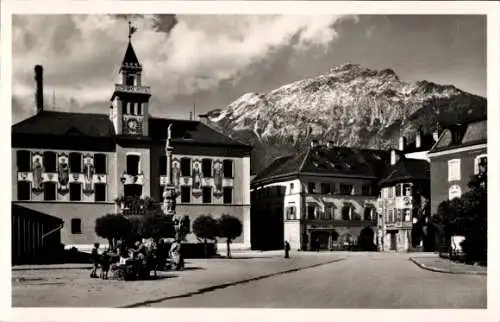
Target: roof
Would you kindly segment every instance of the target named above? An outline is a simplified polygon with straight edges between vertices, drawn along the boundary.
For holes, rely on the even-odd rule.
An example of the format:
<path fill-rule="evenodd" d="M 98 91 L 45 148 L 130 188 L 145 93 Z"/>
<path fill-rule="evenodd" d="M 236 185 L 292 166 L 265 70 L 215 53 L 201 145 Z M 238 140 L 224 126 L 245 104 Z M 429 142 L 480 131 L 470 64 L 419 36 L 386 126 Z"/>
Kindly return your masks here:
<path fill-rule="evenodd" d="M 207 125 L 199 121 L 191 120 L 170 119 L 162 118 L 157 118 L 149 117 L 149 135 L 154 140 L 166 140 L 168 126 L 172 123 L 172 143 L 181 142 L 185 143 L 190 142 L 209 145 L 221 145 L 247 147 L 251 149 L 251 147 L 231 138 L 230 137 L 219 132 Z"/>
<path fill-rule="evenodd" d="M 412 153 L 416 152 L 429 151 L 433 146 L 436 142 L 435 141 L 432 133 L 428 134 L 422 134 L 421 137 L 421 142 L 420 147 L 416 148 L 416 139 L 410 142 L 405 146 L 404 153 Z"/>
<path fill-rule="evenodd" d="M 382 180 L 380 180 L 379 185 L 384 186 L 404 181 L 430 180 L 430 166 L 428 161 L 422 160 L 401 158 L 398 162 L 389 168 L 384 175 Z"/>
<path fill-rule="evenodd" d="M 461 147 L 479 144 L 486 144 L 487 140 L 487 120 L 482 120 L 464 124 L 450 126 L 444 130 L 435 146 L 428 152 L 431 154 L 437 152 L 459 148 Z"/>
<path fill-rule="evenodd" d="M 16 135 L 80 137 L 81 138 L 116 138 L 114 127 L 108 115 L 104 114 L 91 114 L 49 111 L 41 111 L 41 112 L 12 126 L 12 134 Z M 137 137 L 136 139 L 140 141 L 148 140 L 165 141 L 167 137 L 167 129 L 169 124 L 173 124 L 172 129 L 172 143 L 189 143 L 205 145 L 217 145 L 250 148 L 251 147 L 233 139 L 215 130 L 199 121 L 154 118 L 149 117 L 149 133 L 150 137 Z M 132 136 L 121 136 L 133 138 Z"/>
<path fill-rule="evenodd" d="M 133 48 L 132 43 L 129 41 L 125 54 L 122 64 L 122 66 L 131 66 L 140 67 L 140 64 L 134 49 Z"/>
<path fill-rule="evenodd" d="M 346 176 L 355 176 L 379 178 L 385 170 L 389 161 L 390 153 L 386 151 L 355 148 L 349 147 L 335 147 L 318 146 L 309 148 L 296 154 L 279 158 L 274 161 L 254 178 L 253 183 L 257 184 L 267 181 L 272 181 L 289 175 L 310 174 Z"/>
<path fill-rule="evenodd" d="M 104 138 L 112 138 L 115 134 L 114 127 L 107 114 L 72 113 L 68 112 L 48 111 L 44 110 L 35 115 L 12 126 L 12 134 L 35 135 L 69 136 Z"/>

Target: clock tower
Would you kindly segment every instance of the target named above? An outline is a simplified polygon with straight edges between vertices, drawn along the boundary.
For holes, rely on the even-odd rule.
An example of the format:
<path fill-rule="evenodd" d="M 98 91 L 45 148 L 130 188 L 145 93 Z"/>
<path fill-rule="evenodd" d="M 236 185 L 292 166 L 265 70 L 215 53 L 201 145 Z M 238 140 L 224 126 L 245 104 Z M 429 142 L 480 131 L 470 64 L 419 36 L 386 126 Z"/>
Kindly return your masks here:
<path fill-rule="evenodd" d="M 121 67 L 119 72 L 121 76 L 119 84 L 115 84 L 114 92 L 111 98 L 112 105 L 110 107 L 110 118 L 114 124 L 115 130 L 118 135 L 140 136 L 148 136 L 148 104 L 151 96 L 150 87 L 142 85 L 142 66 L 139 61 L 132 45 L 131 36 L 136 30 L 129 21 L 129 41 Z"/>

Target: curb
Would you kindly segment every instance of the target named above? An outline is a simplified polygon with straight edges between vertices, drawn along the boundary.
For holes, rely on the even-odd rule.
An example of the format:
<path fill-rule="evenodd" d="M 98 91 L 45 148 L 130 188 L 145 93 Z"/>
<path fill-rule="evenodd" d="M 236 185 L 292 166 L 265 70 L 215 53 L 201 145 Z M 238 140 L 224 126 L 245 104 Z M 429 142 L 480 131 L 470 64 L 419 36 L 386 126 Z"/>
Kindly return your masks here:
<path fill-rule="evenodd" d="M 408 259 L 419 267 L 426 270 L 435 272 L 451 274 L 472 275 L 483 275 L 483 276 L 487 275 L 487 272 L 475 271 L 462 271 L 460 272 L 446 269 L 442 269 L 430 266 L 428 266 L 419 262 L 414 258 L 411 257 Z"/>
<path fill-rule="evenodd" d="M 222 289 L 229 287 L 247 283 L 267 278 L 286 274 L 303 270 L 317 267 L 341 261 L 345 260 L 345 258 L 338 259 L 332 260 L 325 262 L 319 263 L 308 266 L 298 267 L 286 270 L 264 275 L 258 276 L 251 278 L 243 280 L 226 283 L 202 288 L 195 291 L 189 292 L 184 294 L 169 296 L 162 298 L 153 300 L 149 300 L 145 301 L 122 306 L 118 306 L 117 308 L 135 308 L 152 304 L 163 302 L 168 300 L 191 297 L 197 295 L 199 295 L 217 290 Z"/>
<path fill-rule="evenodd" d="M 85 266 L 81 265 L 83 266 L 71 266 L 67 267 L 61 266 L 57 266 L 49 267 L 51 266 L 33 267 L 12 267 L 12 271 L 28 271 L 33 270 L 31 271 L 46 270 L 70 270 L 75 269 L 79 270 L 86 269 L 92 269 L 92 265 Z"/>

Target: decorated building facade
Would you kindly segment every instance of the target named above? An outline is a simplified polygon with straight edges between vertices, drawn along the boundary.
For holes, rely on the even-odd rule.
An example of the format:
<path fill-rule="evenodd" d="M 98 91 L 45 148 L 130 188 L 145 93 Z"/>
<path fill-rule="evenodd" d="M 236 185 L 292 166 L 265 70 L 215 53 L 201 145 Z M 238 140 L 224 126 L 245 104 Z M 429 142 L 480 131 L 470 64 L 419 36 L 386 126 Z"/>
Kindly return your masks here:
<path fill-rule="evenodd" d="M 289 242 L 292 249 L 304 250 L 345 248 L 367 239 L 372 246 L 376 244 L 375 232 L 377 223 L 376 204 L 378 193 L 377 183 L 389 163 L 389 155 L 388 151 L 358 149 L 345 147 L 337 147 L 330 143 L 324 144 L 314 141 L 312 146 L 297 154 L 278 158 L 252 180 L 251 196 L 252 200 L 251 218 L 252 228 L 251 242 L 254 249 L 279 249 L 285 240 Z"/>
<path fill-rule="evenodd" d="M 114 85 L 109 106 L 103 106 L 103 114 L 73 113 L 44 110 L 43 93 L 43 67 L 35 66 L 36 94 L 36 114 L 12 126 L 12 200 L 14 204 L 62 219 L 61 240 L 66 246 L 87 249 L 95 242 L 106 243 L 94 233 L 95 220 L 107 213 L 114 213 L 122 211 L 115 201 L 119 197 L 150 197 L 158 202 L 162 201 L 164 187 L 167 183 L 167 161 L 165 147 L 168 128 L 171 127 L 172 163 L 171 168 L 172 182 L 176 190 L 177 214 L 190 216 L 191 222 L 200 214 L 210 214 L 216 218 L 225 213 L 237 217 L 243 222 L 243 234 L 233 242 L 233 248 L 250 248 L 250 147 L 228 137 L 199 121 L 152 117 L 149 112 L 150 88 L 142 83 L 143 68 L 129 39 L 128 45 L 120 68 L 121 82 Z M 191 234 L 187 240 L 196 240 Z"/>

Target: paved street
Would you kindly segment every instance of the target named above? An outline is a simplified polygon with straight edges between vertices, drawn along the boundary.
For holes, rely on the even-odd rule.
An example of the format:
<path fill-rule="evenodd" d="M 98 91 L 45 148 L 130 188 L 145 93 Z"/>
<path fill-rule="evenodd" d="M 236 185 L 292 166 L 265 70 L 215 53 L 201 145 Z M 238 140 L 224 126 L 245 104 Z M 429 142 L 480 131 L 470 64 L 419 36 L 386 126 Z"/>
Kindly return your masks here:
<path fill-rule="evenodd" d="M 375 254 L 352 254 L 344 261 L 325 265 L 278 276 L 186 298 L 171 300 L 150 305 L 154 307 L 241 307 L 284 308 L 486 308 L 486 276 L 481 276 L 446 274 L 427 271 L 420 268 L 408 260 L 409 254 Z"/>
<path fill-rule="evenodd" d="M 13 306 L 144 307 L 250 307 L 289 308 L 486 308 L 486 276 L 472 275 L 446 274 L 424 270 L 408 260 L 411 254 L 355 253 L 294 253 L 291 260 L 282 259 L 280 252 L 268 255 L 227 259 L 189 260 L 186 271 L 165 273 L 160 280 L 129 282 L 92 280 L 88 278 L 89 269 L 33 270 L 17 270 L 13 272 Z"/>

